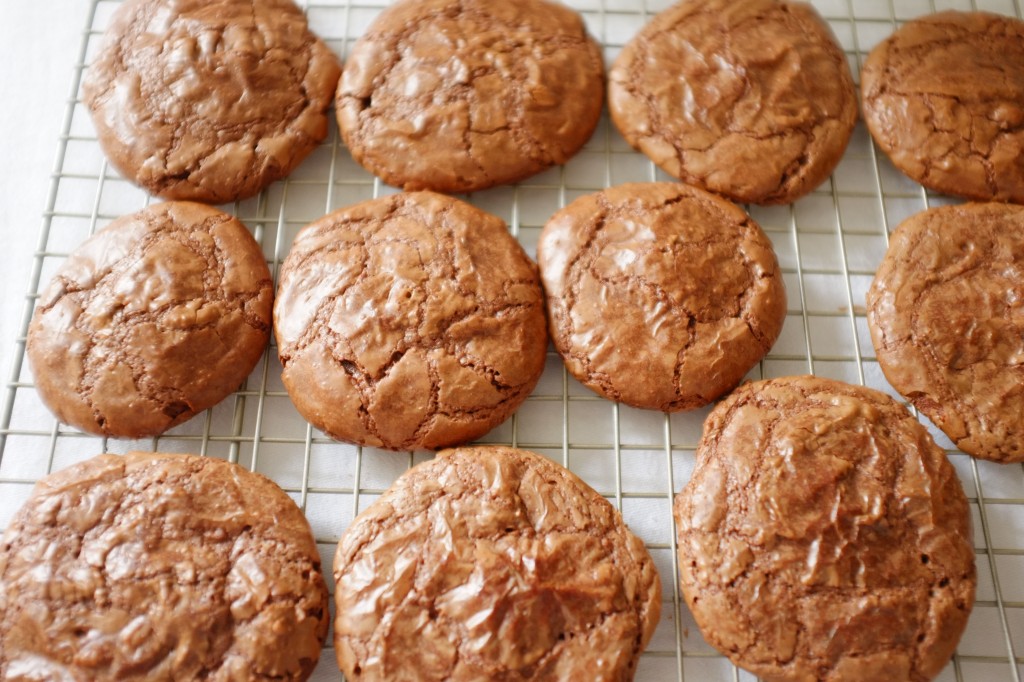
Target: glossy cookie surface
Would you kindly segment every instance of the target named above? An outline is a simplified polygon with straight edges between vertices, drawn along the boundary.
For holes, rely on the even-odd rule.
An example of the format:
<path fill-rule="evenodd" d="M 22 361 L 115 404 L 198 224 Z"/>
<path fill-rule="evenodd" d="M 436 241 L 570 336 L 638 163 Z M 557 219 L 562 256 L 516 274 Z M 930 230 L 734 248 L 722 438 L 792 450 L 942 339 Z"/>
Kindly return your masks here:
<path fill-rule="evenodd" d="M 428 189 L 443 192 L 468 192 L 524 179 L 556 164 L 564 163 L 589 139 L 599 120 L 604 96 L 604 70 L 600 47 L 587 34 L 580 14 L 560 3 L 546 0 L 403 0 L 385 9 L 354 45 L 338 88 L 336 107 L 340 130 L 355 160 L 389 184 L 409 190 Z"/>
<path fill-rule="evenodd" d="M 896 167 L 921 184 L 934 190 L 971 199 L 1024 202 L 1024 20 L 981 12 L 946 11 L 909 21 L 871 51 L 864 65 L 861 80 L 864 115 L 871 134 Z"/>
<path fill-rule="evenodd" d="M 763 678 L 778 681 L 930 680 L 938 675 L 952 655 L 972 609 L 977 581 L 969 507 L 955 470 L 921 424 L 902 405 L 878 391 L 806 375 L 745 384 L 716 406 L 706 422 L 692 478 L 676 497 L 674 512 L 678 533 L 680 577 L 685 599 L 706 639 L 738 665 Z"/>
<path fill-rule="evenodd" d="M 255 682 L 307 680 L 316 664 L 328 626 L 328 597 L 312 532 L 299 507 L 272 481 L 226 461 L 192 455 L 136 452 L 123 456 L 100 455 L 42 479 L 7 528 L 0 543 L 0 678 L 7 680 L 231 680 Z"/>
<path fill-rule="evenodd" d="M 244 382 L 264 351 L 270 336 L 273 284 L 263 253 L 247 227 L 230 215 L 210 206 L 192 202 L 165 202 L 117 219 L 73 250 L 41 295 L 28 332 L 27 351 L 39 395 L 60 420 L 92 434 L 134 438 L 158 435 L 221 401 Z"/>
<path fill-rule="evenodd" d="M 609 106 L 613 121 L 626 140 L 675 178 L 742 203 L 773 204 L 793 202 L 823 182 L 838 164 L 850 138 L 858 115 L 855 91 L 846 58 L 827 25 L 809 4 L 774 0 L 683 0 L 661 12 L 640 30 L 617 57 L 609 75 Z"/>
<path fill-rule="evenodd" d="M 880 365 L 889 383 L 946 433 L 966 453 L 997 462 L 1024 462 L 1024 237 L 1024 207 L 1009 204 L 971 203 L 929 209 L 906 220 L 892 233 L 889 247 L 867 295 L 869 327 Z"/>
<path fill-rule="evenodd" d="M 334 637 L 339 666 L 350 680 L 566 680 L 631 681 L 640 655 L 653 633 L 660 614 L 661 585 L 652 558 L 612 505 L 564 467 L 533 453 L 502 446 L 450 449 L 404 473 L 389 490 L 354 521 L 340 541 L 334 563 L 336 614 Z"/>
<path fill-rule="evenodd" d="M 393 195 L 363 202 L 334 212 L 302 229 L 283 265 L 275 310 L 275 331 L 285 386 L 302 416 L 336 439 L 395 450 L 444 447 L 473 440 L 505 420 L 529 395 L 543 371 L 547 339 L 542 296 L 536 268 L 500 219 L 455 198 L 429 192 Z"/>
<path fill-rule="evenodd" d="M 327 46 L 308 29 L 304 14 L 292 0 L 129 0 L 116 9 L 97 57 L 90 65 L 83 84 L 83 98 L 90 110 L 101 146 L 112 164 L 126 177 L 158 197 L 222 204 L 254 195 L 273 181 L 285 176 L 325 138 L 328 130 L 328 111 L 340 72 L 340 62 Z"/>
<path fill-rule="evenodd" d="M 581 197 L 554 215 L 545 226 L 538 244 L 538 258 L 546 293 L 551 335 L 570 372 L 585 385 L 605 397 L 638 407 L 666 411 L 691 409 L 705 405 L 734 387 L 770 348 L 781 331 L 786 311 L 786 293 L 772 244 L 756 222 L 737 206 L 708 192 L 676 183 L 630 183 Z"/>

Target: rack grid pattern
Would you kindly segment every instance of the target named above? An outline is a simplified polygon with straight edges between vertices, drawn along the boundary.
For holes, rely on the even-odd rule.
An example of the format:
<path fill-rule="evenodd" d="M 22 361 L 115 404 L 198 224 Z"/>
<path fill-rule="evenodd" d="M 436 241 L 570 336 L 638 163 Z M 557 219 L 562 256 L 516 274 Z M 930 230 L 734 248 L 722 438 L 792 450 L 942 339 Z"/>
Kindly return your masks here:
<path fill-rule="evenodd" d="M 102 452 L 125 452 L 132 449 L 189 452 L 228 459 L 273 478 L 300 504 L 312 524 L 329 576 L 334 546 L 349 522 L 410 466 L 431 456 L 426 452 L 396 454 L 334 442 L 302 421 L 284 390 L 273 343 L 243 386 L 219 405 L 156 439 L 129 441 L 90 437 L 57 422 L 39 401 L 24 354 L 25 334 L 37 296 L 69 251 L 119 215 L 138 210 L 153 200 L 108 168 L 79 95 L 80 79 L 119 0 L 93 0 L 83 32 L 25 302 L 12 372 L 3 387 L 0 420 L 0 527 L 5 526 L 41 476 Z M 671 514 L 672 496 L 688 481 L 706 409 L 670 415 L 633 409 L 601 399 L 571 379 L 551 349 L 540 385 L 513 418 L 482 440 L 535 450 L 569 467 L 615 504 L 652 553 L 662 577 L 664 600 L 662 621 L 638 668 L 637 681 L 674 680 L 696 682 L 754 680 L 705 643 L 680 597 L 676 579 L 675 537 Z M 747 208 L 772 239 L 785 275 L 790 307 L 782 335 L 768 356 L 748 375 L 751 379 L 810 373 L 872 386 L 896 396 L 880 372 L 867 330 L 863 297 L 888 244 L 888 234 L 901 220 L 927 207 L 952 201 L 927 192 L 894 169 L 860 123 L 844 158 L 829 181 L 791 206 Z M 939 443 L 946 448 L 972 504 L 979 577 L 977 602 L 957 653 L 938 679 L 961 682 L 1024 679 L 1024 466 L 979 462 L 959 453 L 942 433 L 924 421 Z M 223 207 L 252 228 L 276 277 L 296 233 L 304 225 L 334 208 L 394 191 L 357 166 L 334 131 L 292 176 L 252 199 Z M 492 189 L 466 197 L 471 203 L 502 217 L 533 257 L 539 231 L 554 211 L 581 195 L 622 182 L 670 179 L 627 145 L 605 116 L 589 144 L 570 162 L 514 186 Z M 856 80 L 865 54 L 903 21 L 941 9 L 981 9 L 1022 17 L 1021 0 L 811 0 L 830 24 L 847 55 Z M 567 0 L 582 15 L 610 61 L 644 23 L 673 0 Z M 314 29 L 342 56 L 388 0 L 300 0 Z M 339 679 L 329 640 L 313 680 Z"/>

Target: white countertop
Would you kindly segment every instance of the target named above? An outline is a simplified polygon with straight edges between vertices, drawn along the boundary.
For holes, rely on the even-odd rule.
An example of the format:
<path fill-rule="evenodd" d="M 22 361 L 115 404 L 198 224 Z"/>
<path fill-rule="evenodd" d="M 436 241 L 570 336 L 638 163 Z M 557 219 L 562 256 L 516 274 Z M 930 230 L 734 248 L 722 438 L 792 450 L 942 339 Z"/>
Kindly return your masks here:
<path fill-rule="evenodd" d="M 4 64 L 0 85 L 0 156 L 5 161 L 0 167 L 0 224 L 4 241 L 0 250 L 0 352 L 0 371 L 4 380 L 9 376 L 11 362 L 18 352 L 15 342 L 20 330 L 26 292 L 58 143 L 58 135 L 65 111 L 89 2 L 49 0 L 26 2 L 6 0 L 0 3 L 0 63 Z"/>

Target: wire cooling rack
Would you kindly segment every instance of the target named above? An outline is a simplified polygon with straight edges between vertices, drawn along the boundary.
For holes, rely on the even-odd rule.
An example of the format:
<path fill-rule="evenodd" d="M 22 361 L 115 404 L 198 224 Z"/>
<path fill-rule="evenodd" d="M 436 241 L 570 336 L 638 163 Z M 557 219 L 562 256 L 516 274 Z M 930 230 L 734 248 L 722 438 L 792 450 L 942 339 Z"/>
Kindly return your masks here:
<path fill-rule="evenodd" d="M 116 174 L 105 160 L 78 92 L 82 74 L 118 1 L 93 0 L 82 38 L 27 293 L 11 376 L 5 385 L 0 420 L 0 526 L 5 526 L 41 476 L 102 452 L 124 452 L 132 449 L 189 452 L 229 459 L 272 478 L 302 506 L 311 523 L 329 576 L 334 546 L 353 516 L 377 498 L 406 468 L 429 457 L 430 453 L 397 454 L 332 442 L 301 419 L 282 387 L 275 347 L 271 347 L 242 387 L 222 403 L 158 438 L 134 441 L 90 437 L 57 422 L 39 401 L 24 354 L 25 333 L 37 295 L 70 250 L 118 216 L 140 209 L 152 200 Z M 557 354 L 549 350 L 546 368 L 537 389 L 513 418 L 482 440 L 536 450 L 569 467 L 609 499 L 650 549 L 662 576 L 664 600 L 662 621 L 640 664 L 636 679 L 705 682 L 753 680 L 707 646 L 678 594 L 671 498 L 688 480 L 706 410 L 672 415 L 637 410 L 598 398 L 567 375 Z M 892 168 L 860 124 L 833 178 L 791 206 L 748 209 L 772 239 L 785 275 L 790 307 L 782 335 L 765 360 L 749 374 L 755 379 L 809 372 L 878 388 L 895 396 L 880 372 L 866 327 L 864 294 L 886 249 L 889 231 L 910 214 L 950 200 L 927 192 Z M 1000 465 L 974 460 L 958 452 L 944 435 L 926 422 L 930 431 L 948 451 L 972 504 L 979 575 L 977 602 L 956 655 L 938 679 L 964 682 L 1021 681 L 1024 671 L 1024 469 L 1020 464 Z M 275 277 L 299 228 L 338 207 L 394 191 L 358 167 L 334 132 L 289 179 L 274 184 L 257 198 L 224 207 L 249 226 L 261 244 Z M 570 162 L 517 185 L 475 193 L 469 201 L 504 218 L 532 257 L 540 229 L 553 212 L 578 196 L 621 182 L 668 179 L 643 156 L 632 151 L 605 117 L 589 144 Z M 941 9 L 982 9 L 1021 17 L 1020 0 L 811 0 L 833 28 L 857 77 L 865 53 L 907 19 Z M 582 14 L 609 61 L 653 14 L 670 5 L 670 0 L 568 0 Z M 312 28 L 342 56 L 388 0 L 304 1 Z M 339 676 L 329 644 L 312 679 L 337 680 Z"/>

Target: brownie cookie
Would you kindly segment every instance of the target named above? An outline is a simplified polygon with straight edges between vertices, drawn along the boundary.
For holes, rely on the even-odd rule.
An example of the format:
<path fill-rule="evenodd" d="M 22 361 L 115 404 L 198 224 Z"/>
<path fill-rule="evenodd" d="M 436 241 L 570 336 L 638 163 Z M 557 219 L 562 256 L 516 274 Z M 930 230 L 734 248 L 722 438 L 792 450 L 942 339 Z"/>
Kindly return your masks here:
<path fill-rule="evenodd" d="M 654 563 L 642 542 L 630 532 L 613 506 L 568 470 L 538 455 L 502 446 L 446 450 L 403 474 L 388 491 L 355 519 L 340 541 L 334 562 L 336 616 L 333 635 L 338 662 L 348 680 L 632 680 L 640 654 L 653 634 L 660 615 L 661 584 Z"/>
<path fill-rule="evenodd" d="M 553 216 L 543 230 L 537 247 L 553 341 L 572 375 L 604 397 L 638 407 L 672 412 L 703 406 L 733 388 L 770 348 L 781 331 L 786 311 L 785 288 L 772 245 L 758 225 L 738 207 L 712 194 L 678 183 L 626 184 L 579 198 Z"/>
<path fill-rule="evenodd" d="M 300 413 L 312 424 L 337 439 L 395 450 L 435 449 L 476 439 L 504 420 L 528 397 L 543 371 L 547 339 L 541 291 L 535 267 L 500 219 L 457 199 L 428 192 L 386 196 L 335 211 L 301 230 L 283 266 L 275 309 L 275 331 L 285 387 Z"/>
<path fill-rule="evenodd" d="M 308 678 L 316 664 L 328 626 L 328 597 L 311 528 L 294 502 L 270 480 L 222 460 L 186 455 L 134 452 L 125 456 L 101 455 L 42 479 L 5 531 L 0 547 L 0 678 L 11 681 L 48 680 L 169 680 L 300 681 Z"/>
<path fill-rule="evenodd" d="M 947 11 L 910 21 L 871 51 L 860 74 L 865 118 L 872 136 L 898 169 L 924 186 L 937 191 L 973 199 L 1024 202 L 1024 21 L 988 13 Z"/>
<path fill-rule="evenodd" d="M 603 101 L 604 73 L 600 48 L 587 34 L 580 16 L 570 8 L 545 0 L 401 0 L 383 11 L 353 47 L 338 89 L 336 107 L 341 133 L 355 160 L 388 183 L 408 190 L 429 189 L 446 192 L 469 192 L 526 178 L 556 164 L 564 163 L 589 139 L 599 120 Z"/>
<path fill-rule="evenodd" d="M 231 216 L 207 205 L 188 202 L 167 202 L 118 219 L 76 248 L 41 295 L 27 335 L 27 351 L 40 397 L 61 421 L 93 434 L 120 437 L 155 436 L 221 401 L 244 381 L 261 356 L 270 334 L 273 285 L 262 251 L 245 226 Z"/>
<path fill-rule="evenodd" d="M 105 153 L 119 172 L 152 193 L 166 198 L 225 203 L 251 196 L 298 165 L 328 133 L 328 112 L 340 71 L 338 60 L 328 47 L 308 30 L 304 14 L 291 0 L 129 0 L 116 10 L 98 55 L 87 72 L 82 91 Z"/>
<path fill-rule="evenodd" d="M 953 653 L 973 604 L 977 578 L 968 503 L 952 466 L 924 428 L 903 406 L 878 391 L 808 376 L 744 384 L 715 408 L 706 421 L 693 475 L 674 503 L 683 594 L 706 640 L 737 664 L 762 678 L 776 681 L 929 680 L 940 672 Z"/>
<path fill-rule="evenodd" d="M 809 4 L 771 0 L 687 0 L 662 11 L 627 44 L 613 65 L 609 78 L 609 105 L 613 121 L 627 141 L 671 175 L 737 201 L 764 204 L 789 203 L 811 191 L 831 174 L 845 150 L 857 119 L 857 100 L 847 61 L 826 24 Z"/>
<path fill-rule="evenodd" d="M 962 451 L 975 456 L 999 462 L 1024 462 L 1024 239 L 1024 207 L 1005 204 L 970 204 L 929 209 L 907 219 L 893 232 L 888 250 L 867 295 L 869 329 L 881 368 L 891 385 L 941 428 Z"/>

